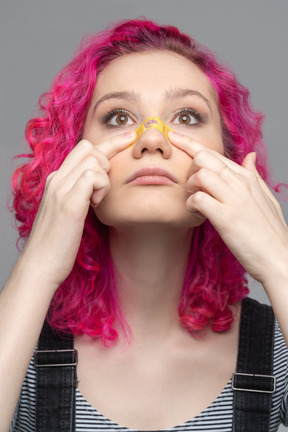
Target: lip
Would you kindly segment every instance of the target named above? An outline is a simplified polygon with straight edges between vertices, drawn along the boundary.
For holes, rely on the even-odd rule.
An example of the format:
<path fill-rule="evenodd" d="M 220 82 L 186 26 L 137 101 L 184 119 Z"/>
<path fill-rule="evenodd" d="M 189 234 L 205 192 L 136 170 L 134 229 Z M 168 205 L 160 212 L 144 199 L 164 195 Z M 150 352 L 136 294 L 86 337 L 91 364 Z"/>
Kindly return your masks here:
<path fill-rule="evenodd" d="M 165 184 L 178 183 L 175 177 L 168 171 L 162 168 L 158 167 L 144 167 L 131 175 L 125 183 L 150 184 Z"/>

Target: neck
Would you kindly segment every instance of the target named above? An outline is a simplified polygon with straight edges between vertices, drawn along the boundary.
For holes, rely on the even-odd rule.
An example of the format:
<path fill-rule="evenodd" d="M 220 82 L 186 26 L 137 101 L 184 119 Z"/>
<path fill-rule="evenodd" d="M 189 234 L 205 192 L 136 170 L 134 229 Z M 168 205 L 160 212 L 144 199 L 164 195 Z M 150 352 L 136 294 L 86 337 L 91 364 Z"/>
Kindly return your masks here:
<path fill-rule="evenodd" d="M 116 280 L 119 300 L 122 311 L 133 333 L 134 338 L 158 338 L 168 332 L 172 327 L 179 326 L 178 319 L 178 307 L 183 285 L 192 236 L 192 230 L 180 228 L 179 229 L 152 227 L 140 229 L 136 227 L 122 228 L 120 229 L 114 228 L 110 229 L 110 245 L 112 258 L 116 268 Z"/>

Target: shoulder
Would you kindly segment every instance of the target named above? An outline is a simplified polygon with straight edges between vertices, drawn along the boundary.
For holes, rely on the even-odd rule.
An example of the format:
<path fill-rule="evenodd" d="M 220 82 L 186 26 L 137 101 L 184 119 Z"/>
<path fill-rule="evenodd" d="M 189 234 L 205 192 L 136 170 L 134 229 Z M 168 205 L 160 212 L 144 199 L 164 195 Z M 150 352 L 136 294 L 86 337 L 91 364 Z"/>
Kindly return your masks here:
<path fill-rule="evenodd" d="M 22 387 L 21 393 L 19 398 L 17 407 L 15 411 L 14 416 L 10 430 L 10 432 L 14 431 L 35 430 L 36 408 L 36 369 L 34 363 L 34 355 L 29 365 Z"/>
<path fill-rule="evenodd" d="M 252 343 L 249 344 L 250 354 L 246 351 L 248 347 L 244 344 L 245 355 L 253 358 L 257 358 L 257 364 L 261 364 L 264 358 L 268 359 L 266 354 L 270 352 L 273 369 L 273 374 L 276 380 L 276 391 L 272 396 L 271 419 L 271 425 L 276 428 L 281 421 L 284 425 L 288 425 L 288 349 L 277 320 L 275 318 L 272 307 L 269 305 L 261 303 L 254 299 L 248 297 L 243 300 L 241 314 L 241 328 L 243 327 L 245 333 Z M 246 327 L 251 327 L 248 333 Z"/>
<path fill-rule="evenodd" d="M 288 426 L 288 349 L 283 336 L 281 330 L 277 321 L 275 322 L 274 339 L 274 345 L 273 368 L 273 373 L 276 379 L 276 392 L 273 396 L 272 401 L 272 410 L 271 417 L 273 417 L 279 409 L 281 421 L 284 425 Z"/>

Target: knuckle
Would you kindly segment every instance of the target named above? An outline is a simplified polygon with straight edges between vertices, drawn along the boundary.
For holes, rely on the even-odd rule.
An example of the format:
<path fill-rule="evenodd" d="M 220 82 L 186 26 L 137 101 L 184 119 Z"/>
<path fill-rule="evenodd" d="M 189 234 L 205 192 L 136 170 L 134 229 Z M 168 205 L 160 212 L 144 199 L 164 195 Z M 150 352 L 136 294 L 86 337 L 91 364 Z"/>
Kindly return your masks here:
<path fill-rule="evenodd" d="M 191 211 L 197 213 L 203 208 L 203 205 L 205 201 L 205 194 L 201 191 L 196 191 L 196 192 L 192 194 L 189 198 L 186 203 L 186 205 L 190 212 Z"/>
<path fill-rule="evenodd" d="M 107 158 L 104 153 L 97 149 L 95 149 L 95 158 L 100 166 L 104 169 L 108 171 L 110 168 L 110 164 Z"/>
<path fill-rule="evenodd" d="M 94 169 L 98 170 L 100 166 L 99 160 L 94 156 L 90 155 L 86 158 L 85 163 L 87 167 L 90 167 L 86 169 Z"/>
<path fill-rule="evenodd" d="M 88 180 L 93 179 L 95 178 L 96 172 L 92 169 L 88 168 L 83 171 L 82 176 L 83 178 Z"/>
<path fill-rule="evenodd" d="M 194 163 L 198 166 L 202 166 L 205 161 L 207 158 L 207 151 L 205 150 L 201 150 L 195 155 L 194 159 Z"/>
<path fill-rule="evenodd" d="M 82 140 L 78 142 L 78 146 L 80 146 L 83 151 L 91 151 L 94 147 L 92 143 L 88 140 L 86 139 L 82 139 Z"/>
<path fill-rule="evenodd" d="M 105 159 L 103 166 L 103 168 L 106 172 L 110 171 L 111 165 L 109 161 L 107 160 L 109 159 Z"/>
<path fill-rule="evenodd" d="M 208 177 L 210 173 L 208 169 L 204 168 L 201 168 L 195 175 L 196 182 L 199 184 L 203 184 Z"/>
<path fill-rule="evenodd" d="M 192 200 L 193 200 L 195 204 L 201 204 L 199 203 L 203 202 L 205 195 L 202 191 L 199 191 L 195 192 L 192 196 Z"/>
<path fill-rule="evenodd" d="M 107 176 L 106 172 L 101 172 L 103 173 L 98 173 L 97 177 L 96 179 L 100 186 L 103 187 L 110 187 L 110 181 L 108 175 Z"/>
<path fill-rule="evenodd" d="M 188 201 L 190 205 L 191 206 L 196 208 L 197 210 L 200 207 L 202 202 L 203 202 L 203 197 L 204 195 L 202 191 L 196 191 L 190 196 Z"/>
<path fill-rule="evenodd" d="M 86 169 L 82 174 L 82 179 L 87 182 L 91 184 L 93 183 L 97 188 L 101 188 L 106 187 L 107 184 L 109 184 L 109 178 L 105 172 L 106 171 L 97 171 L 90 169 Z"/>
<path fill-rule="evenodd" d="M 54 177 L 56 173 L 57 172 L 52 172 L 47 176 L 46 180 L 46 184 L 49 184 L 52 180 Z"/>
<path fill-rule="evenodd" d="M 57 186 L 58 182 L 57 177 L 57 170 L 56 172 L 52 172 L 47 176 L 45 184 L 45 189 L 46 193 L 53 193 L 55 189 L 56 190 L 57 190 Z"/>

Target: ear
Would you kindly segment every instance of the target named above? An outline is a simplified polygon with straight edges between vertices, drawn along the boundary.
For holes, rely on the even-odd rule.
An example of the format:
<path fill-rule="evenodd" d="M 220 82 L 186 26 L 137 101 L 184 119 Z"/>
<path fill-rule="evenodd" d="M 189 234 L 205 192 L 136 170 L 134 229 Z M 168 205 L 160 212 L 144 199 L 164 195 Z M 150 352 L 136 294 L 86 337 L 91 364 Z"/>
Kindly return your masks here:
<path fill-rule="evenodd" d="M 248 153 L 245 157 L 242 163 L 242 167 L 243 167 L 251 171 L 257 172 L 256 165 L 256 153 L 254 152 L 250 153 Z"/>

